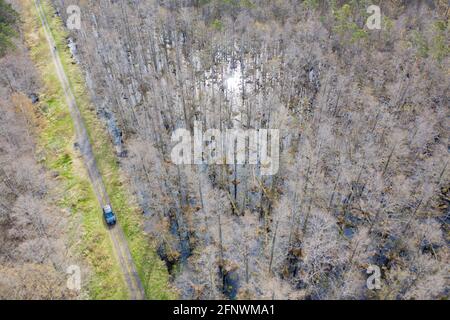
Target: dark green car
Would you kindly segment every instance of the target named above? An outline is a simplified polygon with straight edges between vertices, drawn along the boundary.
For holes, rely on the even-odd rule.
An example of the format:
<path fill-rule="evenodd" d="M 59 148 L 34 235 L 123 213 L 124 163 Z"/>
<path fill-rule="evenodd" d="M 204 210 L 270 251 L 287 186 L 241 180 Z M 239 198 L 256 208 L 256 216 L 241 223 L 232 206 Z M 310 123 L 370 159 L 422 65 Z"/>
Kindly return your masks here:
<path fill-rule="evenodd" d="M 116 217 L 110 205 L 107 205 L 103 207 L 103 214 L 107 225 L 112 226 L 116 224 Z"/>

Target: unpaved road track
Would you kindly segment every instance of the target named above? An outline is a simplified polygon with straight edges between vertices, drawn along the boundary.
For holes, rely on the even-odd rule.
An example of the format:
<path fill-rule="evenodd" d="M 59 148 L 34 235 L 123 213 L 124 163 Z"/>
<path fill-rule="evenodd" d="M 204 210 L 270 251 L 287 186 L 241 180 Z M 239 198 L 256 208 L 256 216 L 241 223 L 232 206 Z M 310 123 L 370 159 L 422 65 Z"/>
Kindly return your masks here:
<path fill-rule="evenodd" d="M 34 0 L 35 5 L 45 32 L 57 73 L 60 80 L 74 125 L 76 133 L 77 142 L 95 192 L 101 207 L 109 203 L 109 199 L 99 171 L 97 167 L 95 159 L 86 129 L 75 98 L 70 87 L 69 82 L 64 70 L 58 53 L 55 49 L 56 45 L 49 26 L 44 12 L 41 6 L 40 0 Z M 120 265 L 128 288 L 131 299 L 136 300 L 145 299 L 145 293 L 134 263 L 123 232 L 119 224 L 111 228 L 109 233 Z M 99 208 L 99 215 L 101 212 L 101 208 Z"/>

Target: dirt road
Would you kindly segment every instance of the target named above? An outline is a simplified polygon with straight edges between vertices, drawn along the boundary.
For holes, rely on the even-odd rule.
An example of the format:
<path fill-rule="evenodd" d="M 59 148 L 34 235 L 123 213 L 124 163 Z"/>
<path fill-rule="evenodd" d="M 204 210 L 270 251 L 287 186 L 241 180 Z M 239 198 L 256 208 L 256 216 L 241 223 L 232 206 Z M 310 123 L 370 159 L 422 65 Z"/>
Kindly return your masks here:
<path fill-rule="evenodd" d="M 75 98 L 71 89 L 66 75 L 56 48 L 55 42 L 50 30 L 47 19 L 41 6 L 40 0 L 34 0 L 35 5 L 44 29 L 58 76 L 65 94 L 66 101 L 75 127 L 77 142 L 95 192 L 100 205 L 98 212 L 101 214 L 101 207 L 109 203 L 109 199 L 99 171 L 97 167 L 95 159 L 86 129 Z M 145 293 L 134 263 L 126 240 L 122 229 L 118 223 L 117 225 L 111 228 L 109 233 L 120 265 L 128 288 L 131 299 L 136 300 L 145 299 Z"/>

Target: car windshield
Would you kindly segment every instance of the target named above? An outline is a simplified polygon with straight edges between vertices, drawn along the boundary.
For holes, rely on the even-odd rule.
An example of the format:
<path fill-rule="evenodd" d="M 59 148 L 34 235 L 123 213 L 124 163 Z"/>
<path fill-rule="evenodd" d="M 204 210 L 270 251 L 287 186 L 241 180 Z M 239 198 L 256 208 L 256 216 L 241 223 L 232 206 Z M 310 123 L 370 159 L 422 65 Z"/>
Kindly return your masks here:
<path fill-rule="evenodd" d="M 114 216 L 112 212 L 113 211 L 108 211 L 110 212 L 105 212 L 105 216 L 108 218 L 112 218 Z"/>

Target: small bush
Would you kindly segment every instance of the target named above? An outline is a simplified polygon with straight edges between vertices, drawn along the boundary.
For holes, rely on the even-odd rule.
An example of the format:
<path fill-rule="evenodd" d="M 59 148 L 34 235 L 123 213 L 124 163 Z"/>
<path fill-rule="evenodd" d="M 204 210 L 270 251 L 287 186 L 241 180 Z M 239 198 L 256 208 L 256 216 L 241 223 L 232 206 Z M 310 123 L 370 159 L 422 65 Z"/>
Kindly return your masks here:
<path fill-rule="evenodd" d="M 16 24 L 18 20 L 18 13 L 13 9 L 11 5 L 6 3 L 4 0 L 0 0 L 0 57 L 5 55 L 8 49 L 9 48 L 13 47 L 12 38 L 18 34 L 15 28 Z"/>

